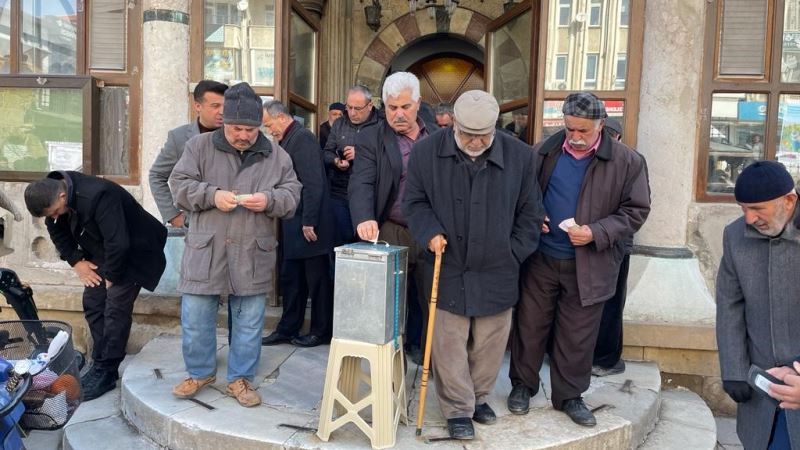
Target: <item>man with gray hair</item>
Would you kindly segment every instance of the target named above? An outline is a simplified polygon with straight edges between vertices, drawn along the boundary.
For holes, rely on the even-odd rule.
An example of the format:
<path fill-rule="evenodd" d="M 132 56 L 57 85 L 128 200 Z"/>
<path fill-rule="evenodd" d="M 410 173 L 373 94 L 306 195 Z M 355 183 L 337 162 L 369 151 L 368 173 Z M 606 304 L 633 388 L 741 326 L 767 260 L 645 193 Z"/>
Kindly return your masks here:
<path fill-rule="evenodd" d="M 408 279 L 409 325 L 413 324 L 415 311 L 424 318 L 427 308 L 422 281 L 415 270 L 418 254 L 421 250 L 408 231 L 408 223 L 401 207 L 406 183 L 408 159 L 415 143 L 437 129 L 436 124 L 423 122 L 417 115 L 421 103 L 419 81 L 412 73 L 398 72 L 387 77 L 384 83 L 382 96 L 387 119 L 358 134 L 356 140 L 357 151 L 349 189 L 350 213 L 358 235 L 362 240 L 375 241 L 379 237 L 390 244 L 409 247 L 408 262 Z M 418 297 L 421 310 L 412 308 L 414 297 Z M 416 340 L 416 336 L 407 336 L 408 341 Z M 425 324 L 422 320 L 423 328 L 417 334 L 421 336 Z M 424 342 L 420 341 L 420 348 L 424 348 Z"/>
<path fill-rule="evenodd" d="M 177 290 L 183 294 L 181 305 L 182 351 L 189 377 L 173 388 L 173 394 L 180 398 L 193 398 L 201 388 L 216 381 L 217 358 L 216 319 L 220 296 L 227 296 L 232 314 L 226 392 L 243 406 L 250 407 L 260 404 L 261 399 L 253 384 L 260 357 L 266 297 L 272 295 L 272 282 L 276 261 L 275 221 L 293 216 L 299 200 L 301 188 L 292 166 L 291 158 L 280 146 L 271 143 L 259 130 L 262 120 L 262 100 L 247 83 L 240 83 L 229 88 L 224 95 L 223 127 L 213 132 L 198 135 L 189 140 L 169 179 L 176 206 L 190 215 Z"/>
<path fill-rule="evenodd" d="M 324 148 L 323 159 L 330 182 L 331 203 L 335 225 L 334 247 L 353 242 L 355 237 L 354 228 L 351 220 L 348 199 L 348 188 L 353 165 L 356 155 L 355 141 L 357 135 L 369 127 L 376 125 L 379 120 L 378 114 L 372 104 L 372 94 L 366 86 L 356 85 L 348 90 L 346 98 L 346 114 L 340 119 L 334 122 Z"/>
<path fill-rule="evenodd" d="M 438 126 L 442 128 L 450 126 L 453 124 L 453 115 L 454 113 L 452 104 L 446 103 L 441 103 L 436 106 L 435 111 L 435 119 Z"/>
<path fill-rule="evenodd" d="M 590 384 L 593 353 L 603 309 L 603 303 L 614 295 L 625 243 L 642 225 L 649 214 L 650 200 L 644 160 L 623 144 L 602 131 L 606 115 L 603 101 L 587 91 L 568 95 L 563 106 L 565 129 L 535 146 L 534 152 L 537 159 L 535 172 L 543 194 L 544 207 L 548 217 L 543 226 L 539 249 L 531 256 L 521 274 L 521 297 L 516 311 L 512 347 L 510 374 L 513 388 L 508 398 L 508 409 L 514 414 L 527 414 L 530 400 L 540 385 L 539 371 L 550 340 L 551 401 L 555 409 L 563 411 L 576 423 L 583 426 L 596 426 L 596 419 L 580 397 Z"/>
<path fill-rule="evenodd" d="M 287 107 L 279 101 L 271 101 L 264 105 L 263 125 L 274 141 L 279 143 L 291 157 L 294 169 L 302 186 L 301 197 L 294 217 L 282 219 L 280 247 L 282 251 L 281 276 L 280 280 L 283 296 L 283 313 L 275 331 L 261 340 L 263 345 L 272 345 L 289 342 L 302 347 L 312 347 L 329 342 L 332 331 L 333 309 L 333 289 L 330 274 L 330 254 L 333 244 L 333 224 L 330 218 L 328 195 L 328 186 L 321 157 L 314 135 L 293 119 Z M 310 296 L 312 302 L 310 332 L 306 335 L 298 336 L 304 321 L 307 300 Z"/>
<path fill-rule="evenodd" d="M 419 245 L 428 249 L 421 257 L 420 266 L 426 277 L 431 276 L 435 254 L 446 253 L 442 260 L 439 288 L 439 302 L 432 345 L 434 374 L 438 399 L 452 439 L 473 439 L 474 433 L 473 420 L 482 424 L 493 424 L 497 417 L 487 402 L 501 366 L 512 322 L 512 308 L 518 301 L 519 266 L 537 247 L 544 216 L 540 189 L 534 176 L 534 155 L 524 143 L 505 133 L 494 131 L 499 109 L 496 99 L 484 91 L 474 90 L 463 93 L 455 103 L 453 128 L 443 129 L 415 145 L 408 164 L 408 176 L 403 206 L 410 230 Z"/>

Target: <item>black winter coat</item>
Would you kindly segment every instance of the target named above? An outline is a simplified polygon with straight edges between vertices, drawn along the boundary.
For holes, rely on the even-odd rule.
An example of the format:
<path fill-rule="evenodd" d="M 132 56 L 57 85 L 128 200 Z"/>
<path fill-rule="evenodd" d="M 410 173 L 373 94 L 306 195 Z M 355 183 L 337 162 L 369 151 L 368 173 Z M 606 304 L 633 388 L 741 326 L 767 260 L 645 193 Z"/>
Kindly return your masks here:
<path fill-rule="evenodd" d="M 52 240 L 61 258 L 72 266 L 82 260 L 88 260 L 98 266 L 98 273 L 107 280 L 116 283 L 135 282 L 152 292 L 157 286 L 166 266 L 166 259 L 163 251 L 166 243 L 167 231 L 163 224 L 140 206 L 131 194 L 116 183 L 100 178 L 71 171 L 56 171 L 48 174 L 49 178 L 64 180 L 67 185 L 67 206 L 70 211 L 57 219 L 46 218 L 45 223 Z"/>
<path fill-rule="evenodd" d="M 356 144 L 356 155 L 354 167 L 349 186 L 349 203 L 352 222 L 354 227 L 365 221 L 374 220 L 380 225 L 387 220 L 391 208 L 397 197 L 397 193 L 403 168 L 401 152 L 397 144 L 397 138 L 396 134 L 386 121 L 380 121 L 377 126 L 368 128 L 357 135 Z M 425 126 L 429 134 L 435 132 L 438 128 L 435 123 L 426 122 Z"/>
<path fill-rule="evenodd" d="M 415 144 L 409 161 L 403 207 L 412 235 L 424 249 L 435 235 L 444 234 L 448 242 L 441 265 L 438 307 L 452 313 L 467 316 L 485 316 L 497 314 L 515 305 L 518 299 L 518 282 L 521 263 L 537 249 L 544 215 L 541 192 L 534 173 L 535 156 L 530 147 L 515 137 L 497 132 L 488 157 L 470 184 L 469 171 L 455 144 L 453 129 L 448 127 Z M 426 280 L 431 278 L 434 255 L 426 250 L 423 266 Z"/>
<path fill-rule="evenodd" d="M 302 184 L 301 199 L 292 218 L 282 220 L 282 245 L 283 257 L 287 259 L 299 259 L 328 254 L 332 249 L 334 238 L 334 226 L 330 209 L 328 185 L 318 145 L 313 134 L 295 121 L 279 143 L 290 156 L 297 178 Z M 312 226 L 317 236 L 317 241 L 307 242 L 302 231 L 302 226 Z"/>

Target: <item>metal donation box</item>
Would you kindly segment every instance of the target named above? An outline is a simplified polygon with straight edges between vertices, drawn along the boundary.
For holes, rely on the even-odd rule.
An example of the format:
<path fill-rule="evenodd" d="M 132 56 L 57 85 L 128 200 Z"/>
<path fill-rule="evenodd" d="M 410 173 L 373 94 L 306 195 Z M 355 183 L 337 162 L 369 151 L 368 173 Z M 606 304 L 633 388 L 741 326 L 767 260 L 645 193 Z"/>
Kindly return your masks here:
<path fill-rule="evenodd" d="M 394 337 L 403 333 L 405 320 L 407 261 L 408 248 L 404 247 L 367 243 L 355 243 L 336 248 L 333 333 L 333 337 L 375 344 L 385 344 L 391 342 Z"/>

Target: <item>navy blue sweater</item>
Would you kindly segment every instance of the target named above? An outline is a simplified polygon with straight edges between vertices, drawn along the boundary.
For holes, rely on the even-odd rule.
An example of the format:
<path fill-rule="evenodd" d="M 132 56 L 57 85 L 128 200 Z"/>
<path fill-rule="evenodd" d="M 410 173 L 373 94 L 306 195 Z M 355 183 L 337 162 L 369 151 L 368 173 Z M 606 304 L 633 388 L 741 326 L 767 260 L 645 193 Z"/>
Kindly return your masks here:
<path fill-rule="evenodd" d="M 566 233 L 557 226 L 566 219 L 575 217 L 579 197 L 582 184 L 587 168 L 594 157 L 589 157 L 577 160 L 566 152 L 562 151 L 550 179 L 544 195 L 544 204 L 545 210 L 550 220 L 549 224 L 550 232 L 541 235 L 540 250 L 545 254 L 557 259 L 575 259 L 575 250 Z"/>

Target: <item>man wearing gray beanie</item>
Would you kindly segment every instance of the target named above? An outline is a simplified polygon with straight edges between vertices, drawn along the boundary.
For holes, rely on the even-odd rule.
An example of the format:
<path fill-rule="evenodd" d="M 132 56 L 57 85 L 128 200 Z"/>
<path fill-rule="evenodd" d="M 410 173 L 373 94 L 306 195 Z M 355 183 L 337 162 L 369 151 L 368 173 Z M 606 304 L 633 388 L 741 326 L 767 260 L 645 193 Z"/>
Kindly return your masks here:
<path fill-rule="evenodd" d="M 431 280 L 434 254 L 443 254 L 439 284 L 439 299 L 434 331 L 431 345 L 437 396 L 452 439 L 471 439 L 475 436 L 472 421 L 492 425 L 497 417 L 487 402 L 501 366 L 512 322 L 512 308 L 517 303 L 520 265 L 536 249 L 544 216 L 540 190 L 534 174 L 534 155 L 528 146 L 513 136 L 495 129 L 499 109 L 496 99 L 485 91 L 473 90 L 464 93 L 455 101 L 453 126 L 441 129 L 415 145 L 409 161 L 403 208 L 413 237 L 422 248 L 427 248 L 421 266 L 426 278 Z"/>
<path fill-rule="evenodd" d="M 795 182 L 784 166 L 774 161 L 758 161 L 745 168 L 736 180 L 734 193 L 744 215 L 725 227 L 723 235 L 723 254 L 716 281 L 717 337 L 723 388 L 737 404 L 737 433 L 745 448 L 800 448 L 800 372 L 800 363 L 796 362 L 800 353 L 800 291 L 797 287 L 797 271 L 800 260 L 800 217 L 798 212 Z M 767 391 L 752 388 L 748 382 L 751 365 L 764 369 L 787 385 L 770 384 Z"/>
<path fill-rule="evenodd" d="M 262 100 L 247 83 L 240 83 L 229 88 L 224 95 L 223 128 L 191 138 L 169 179 L 176 206 L 189 214 L 189 225 L 186 236 L 178 289 L 182 294 L 181 316 L 183 357 L 189 377 L 173 388 L 173 394 L 180 398 L 192 398 L 204 386 L 216 382 L 216 318 L 220 296 L 227 295 L 232 311 L 226 392 L 245 407 L 257 406 L 261 400 L 253 384 L 260 356 L 266 298 L 273 295 L 272 278 L 276 262 L 276 238 L 274 234 L 278 219 L 292 217 L 300 198 L 301 186 L 292 167 L 291 158 L 281 147 L 269 141 L 259 130 L 262 119 Z"/>

